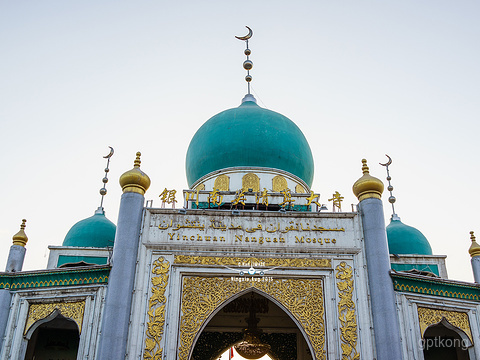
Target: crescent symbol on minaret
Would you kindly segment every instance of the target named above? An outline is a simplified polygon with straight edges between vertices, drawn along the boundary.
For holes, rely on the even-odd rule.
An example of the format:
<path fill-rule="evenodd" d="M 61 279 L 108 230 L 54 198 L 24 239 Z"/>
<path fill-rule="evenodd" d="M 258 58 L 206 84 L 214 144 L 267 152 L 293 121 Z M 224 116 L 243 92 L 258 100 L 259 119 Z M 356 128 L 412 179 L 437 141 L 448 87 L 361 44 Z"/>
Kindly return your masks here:
<path fill-rule="evenodd" d="M 249 33 L 247 35 L 243 36 L 235 36 L 236 38 L 240 40 L 244 40 L 244 41 L 249 39 L 253 36 L 253 32 L 252 29 L 247 26 L 246 27 L 249 31 Z"/>
<path fill-rule="evenodd" d="M 111 152 L 107 155 L 103 157 L 106 158 L 111 158 L 109 157 L 113 156 L 114 152 L 114 149 L 110 146 L 109 145 L 110 151 Z"/>
<path fill-rule="evenodd" d="M 383 166 L 387 166 L 391 165 L 392 161 L 391 157 L 389 155 L 385 154 L 385 155 L 388 159 L 388 162 L 384 163 L 386 164 L 380 163 L 379 164 Z"/>

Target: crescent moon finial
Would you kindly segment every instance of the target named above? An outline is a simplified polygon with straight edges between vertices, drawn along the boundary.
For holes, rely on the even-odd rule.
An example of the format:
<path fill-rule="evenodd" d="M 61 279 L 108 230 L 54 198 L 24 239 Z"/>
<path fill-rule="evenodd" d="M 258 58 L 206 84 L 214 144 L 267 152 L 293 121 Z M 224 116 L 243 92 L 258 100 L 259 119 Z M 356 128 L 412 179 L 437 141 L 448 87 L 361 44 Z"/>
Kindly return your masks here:
<path fill-rule="evenodd" d="M 392 164 L 392 160 L 390 156 L 386 154 L 385 155 L 388 159 L 388 160 L 385 164 L 381 163 L 379 163 L 380 165 L 388 167 L 386 166 L 388 166 Z"/>
<path fill-rule="evenodd" d="M 237 37 L 237 39 L 245 41 L 249 39 L 253 36 L 253 32 L 252 29 L 247 26 L 246 27 L 249 31 L 247 35 L 243 36 L 235 36 L 236 39 Z"/>
<path fill-rule="evenodd" d="M 100 207 L 96 210 L 95 214 L 104 214 L 103 203 L 104 197 L 107 193 L 106 185 L 108 181 L 108 177 L 110 158 L 114 155 L 114 151 L 113 147 L 109 146 L 110 150 L 109 154 L 105 156 L 102 157 L 108 160 L 106 165 L 104 178 L 102 179 L 103 185 L 103 186 L 100 190 L 101 200 Z"/>
<path fill-rule="evenodd" d="M 102 158 L 104 158 L 109 159 L 112 155 L 113 157 L 114 151 L 113 147 L 109 146 L 110 150 L 109 154 L 108 154 Z"/>

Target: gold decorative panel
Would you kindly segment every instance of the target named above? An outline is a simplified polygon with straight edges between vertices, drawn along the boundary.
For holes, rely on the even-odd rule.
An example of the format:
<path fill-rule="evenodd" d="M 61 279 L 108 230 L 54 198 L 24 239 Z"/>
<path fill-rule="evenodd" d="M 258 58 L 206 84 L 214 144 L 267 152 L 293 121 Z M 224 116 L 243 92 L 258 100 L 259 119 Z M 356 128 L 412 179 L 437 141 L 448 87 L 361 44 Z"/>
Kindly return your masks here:
<path fill-rule="evenodd" d="M 250 188 L 254 192 L 258 192 L 260 188 L 260 182 L 259 178 L 256 174 L 252 173 L 248 173 L 242 177 L 242 187 L 243 191 L 247 192 Z"/>
<path fill-rule="evenodd" d="M 340 334 L 342 354 L 342 360 L 360 360 L 360 355 L 356 349 L 357 340 L 358 336 L 355 309 L 355 304 L 353 300 L 353 292 L 354 288 L 353 273 L 352 267 L 345 262 L 341 262 L 336 268 L 336 275 L 339 300 L 338 305 L 338 310 L 340 326 Z"/>
<path fill-rule="evenodd" d="M 201 183 L 203 184 L 199 184 L 195 189 L 195 190 L 199 190 L 200 191 L 205 190 L 205 184 Z"/>
<path fill-rule="evenodd" d="M 52 314 L 57 309 L 61 315 L 74 321 L 77 324 L 80 334 L 82 330 L 82 325 L 84 312 L 85 308 L 85 300 L 80 301 L 70 302 L 42 303 L 33 303 L 29 305 L 29 307 L 25 329 L 23 334 L 25 335 L 34 323 L 47 317 Z"/>
<path fill-rule="evenodd" d="M 288 188 L 287 180 L 282 176 L 278 175 L 272 179 L 272 188 L 273 192 L 279 192 Z"/>
<path fill-rule="evenodd" d="M 144 356 L 144 359 L 150 359 L 161 360 L 162 356 L 163 350 L 160 346 L 164 330 L 166 301 L 165 292 L 169 277 L 169 263 L 162 257 L 160 257 L 153 262 L 152 276 L 151 281 L 152 285 L 151 292 L 152 294 L 149 300 L 148 315 L 149 319 L 147 325 Z"/>
<path fill-rule="evenodd" d="M 200 256 L 176 255 L 175 256 L 174 264 L 201 265 L 210 265 L 233 266 L 237 265 L 240 266 L 245 266 L 245 264 L 261 264 L 264 266 L 270 266 L 286 267 L 305 268 L 313 267 L 322 268 L 331 268 L 331 259 L 293 258 L 258 258 L 236 257 L 222 257 Z"/>
<path fill-rule="evenodd" d="M 422 338 L 426 330 L 429 326 L 437 324 L 441 322 L 443 318 L 444 318 L 452 325 L 460 329 L 467 334 L 470 340 L 472 340 L 472 336 L 469 323 L 468 314 L 464 312 L 450 311 L 438 309 L 434 309 L 422 307 L 418 307 L 418 312 L 421 334 Z"/>
<path fill-rule="evenodd" d="M 213 189 L 215 190 L 222 191 L 229 191 L 229 177 L 225 175 L 219 175 L 215 180 Z"/>
<path fill-rule="evenodd" d="M 178 360 L 186 360 L 193 349 L 193 340 L 208 317 L 228 299 L 242 291 L 251 288 L 259 289 L 277 300 L 296 318 L 303 328 L 314 350 L 314 360 L 326 360 L 325 343 L 323 284 L 322 279 L 271 279 L 271 281 L 246 281 L 240 282 L 231 280 L 231 278 L 211 277 L 197 277 L 191 276 L 183 279 L 180 327 L 180 343 Z"/>
<path fill-rule="evenodd" d="M 305 193 L 305 191 L 304 187 L 298 184 L 297 184 L 295 188 L 295 192 L 298 193 Z"/>

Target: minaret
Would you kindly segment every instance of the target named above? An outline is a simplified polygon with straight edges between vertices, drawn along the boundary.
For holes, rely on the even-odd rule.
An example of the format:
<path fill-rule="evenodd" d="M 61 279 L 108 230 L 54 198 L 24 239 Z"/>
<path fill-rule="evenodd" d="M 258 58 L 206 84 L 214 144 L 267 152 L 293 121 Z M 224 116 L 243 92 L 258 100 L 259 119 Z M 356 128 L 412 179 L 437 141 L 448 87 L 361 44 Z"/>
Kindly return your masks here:
<path fill-rule="evenodd" d="M 26 250 L 25 248 L 28 238 L 24 230 L 26 226 L 26 219 L 23 219 L 20 227 L 20 231 L 13 236 L 13 244 L 10 248 L 9 254 L 5 271 L 8 272 L 18 272 L 22 270 Z M 5 332 L 10 312 L 11 294 L 8 289 L 0 289 L 0 349 L 2 349 Z"/>
<path fill-rule="evenodd" d="M 377 360 L 402 360 L 402 354 L 399 323 L 397 313 L 395 295 L 391 278 L 389 274 L 390 268 L 389 254 L 385 227 L 383 206 L 381 198 L 384 188 L 382 181 L 370 175 L 367 161 L 363 158 L 362 163 L 363 176 L 354 183 L 353 190 L 359 201 L 359 211 L 362 220 L 369 286 L 373 321 Z"/>
<path fill-rule="evenodd" d="M 470 238 L 472 242 L 472 243 L 469 249 L 469 252 L 471 256 L 471 262 L 474 278 L 475 283 L 480 283 L 480 246 L 476 241 L 476 239 L 472 230 L 470 233 Z"/>
<path fill-rule="evenodd" d="M 112 267 L 109 277 L 103 315 L 103 320 L 97 359 L 124 359 L 126 350 L 128 332 L 136 265 L 144 203 L 144 195 L 150 184 L 150 179 L 140 168 L 140 152 L 137 152 L 133 169 L 126 172 L 120 177 L 120 182 L 123 192 L 121 199 L 112 259 Z"/>
<path fill-rule="evenodd" d="M 28 240 L 28 238 L 24 231 L 26 226 L 26 219 L 23 219 L 20 228 L 19 232 L 13 236 L 13 244 L 10 248 L 9 254 L 5 270 L 5 272 L 17 272 L 22 271 L 26 250 L 25 246 Z"/>

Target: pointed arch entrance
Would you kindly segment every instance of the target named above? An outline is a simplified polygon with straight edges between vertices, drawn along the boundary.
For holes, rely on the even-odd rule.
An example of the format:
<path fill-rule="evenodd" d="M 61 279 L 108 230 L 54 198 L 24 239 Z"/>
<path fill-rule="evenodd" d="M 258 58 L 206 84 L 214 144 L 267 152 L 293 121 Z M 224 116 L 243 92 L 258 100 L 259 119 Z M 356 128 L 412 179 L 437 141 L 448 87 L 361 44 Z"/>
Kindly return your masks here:
<path fill-rule="evenodd" d="M 256 326 L 259 330 L 258 340 L 271 348 L 267 353 L 273 360 L 312 359 L 311 352 L 304 336 L 291 316 L 287 311 L 268 298 L 261 292 L 253 288 L 248 290 L 221 307 L 205 326 L 195 342 L 191 358 L 195 360 L 215 360 L 226 350 L 236 345 L 244 339 L 244 330 L 249 327 L 248 323 L 250 319 L 252 306 L 254 309 L 254 316 L 257 321 Z"/>
<path fill-rule="evenodd" d="M 451 324 L 444 318 L 440 322 L 427 328 L 424 334 L 424 360 L 434 360 L 438 359 L 445 360 L 470 360 L 471 358 L 469 352 L 471 345 L 472 345 L 467 335 L 462 331 Z"/>
<path fill-rule="evenodd" d="M 28 342 L 25 356 L 25 360 L 44 360 L 53 359 L 76 360 L 78 351 L 80 335 L 79 329 L 76 322 L 63 316 L 56 310 L 51 316 L 37 322 L 26 335 Z"/>
<path fill-rule="evenodd" d="M 237 278 L 187 276 L 183 278 L 180 329 L 179 353 L 177 357 L 181 360 L 192 360 L 195 347 L 208 324 L 223 310 L 224 306 L 247 293 L 255 292 L 257 298 L 265 298 L 278 308 L 285 318 L 297 327 L 297 334 L 301 334 L 303 340 L 315 359 L 326 359 L 325 342 L 325 330 L 323 288 L 323 279 L 294 279 L 257 278 L 258 281 L 245 281 L 246 277 L 241 281 Z M 237 334 L 230 334 L 227 343 L 235 343 L 241 339 L 243 333 L 236 331 L 232 331 Z M 241 327 L 245 328 L 245 322 Z"/>

